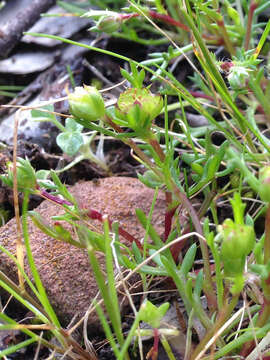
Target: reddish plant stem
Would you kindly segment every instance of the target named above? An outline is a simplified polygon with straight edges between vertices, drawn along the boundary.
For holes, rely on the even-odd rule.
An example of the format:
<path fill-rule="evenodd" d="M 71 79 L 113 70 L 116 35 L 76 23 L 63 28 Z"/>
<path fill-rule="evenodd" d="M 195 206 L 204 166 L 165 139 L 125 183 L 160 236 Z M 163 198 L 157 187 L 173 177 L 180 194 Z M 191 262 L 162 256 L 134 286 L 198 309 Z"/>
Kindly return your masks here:
<path fill-rule="evenodd" d="M 160 145 L 156 139 L 154 137 L 153 139 L 149 139 L 149 143 L 153 148 L 157 154 L 161 161 L 162 162 L 166 161 L 165 160 L 165 156 L 163 151 Z"/>
<path fill-rule="evenodd" d="M 172 210 L 174 209 L 170 209 L 170 205 L 172 202 L 172 193 L 170 192 L 165 192 L 166 202 L 167 210 L 166 208 L 165 217 L 165 226 L 164 237 L 164 241 L 166 241 L 170 233 L 172 225 L 172 219 L 174 215 L 175 211 L 173 213 Z"/>
<path fill-rule="evenodd" d="M 62 199 L 54 195 L 53 195 L 42 189 L 39 189 L 40 194 L 42 197 L 47 199 L 55 203 L 62 205 L 67 205 L 71 206 L 73 204 L 72 203 L 64 199 Z M 119 226 L 119 235 L 123 236 L 126 239 L 132 244 L 134 241 L 138 247 L 138 248 L 142 250 L 142 246 L 138 239 L 134 237 L 129 233 Z M 93 220 L 97 220 L 101 222 L 102 222 L 102 217 L 103 215 L 97 211 L 92 209 L 90 209 L 87 214 L 88 217 Z M 108 219 L 109 225 L 111 230 L 112 221 Z"/>
<path fill-rule="evenodd" d="M 131 234 L 126 231 L 120 226 L 119 225 L 118 232 L 119 230 L 119 235 L 123 236 L 126 239 L 132 244 L 134 242 L 136 243 L 137 247 L 141 250 L 143 249 L 141 244 L 138 239 L 137 239 L 131 235 Z M 90 209 L 87 213 L 86 215 L 91 219 L 93 220 L 97 220 L 101 222 L 103 222 L 102 217 L 103 219 L 103 215 L 99 212 L 93 209 Z M 108 217 L 108 221 L 110 230 L 112 229 L 112 223 L 113 223 Z"/>
<path fill-rule="evenodd" d="M 47 199 L 55 203 L 62 205 L 66 205 L 71 206 L 72 204 L 72 203 L 55 195 L 49 193 L 45 190 L 41 189 L 39 189 L 39 195 L 46 199 Z"/>
<path fill-rule="evenodd" d="M 247 27 L 245 40 L 244 47 L 244 48 L 246 52 L 249 48 L 249 45 L 251 36 L 252 28 L 252 24 L 254 13 L 257 7 L 258 7 L 258 3 L 255 1 L 251 1 L 251 2 L 248 13 Z"/>
<path fill-rule="evenodd" d="M 169 16 L 170 15 L 161 14 L 151 10 L 150 9 L 147 13 L 151 18 L 159 20 L 167 24 L 175 26 L 180 28 L 188 32 L 191 30 L 185 25 Z M 124 21 L 124 20 L 128 20 L 135 17 L 141 16 L 141 14 L 137 13 L 134 13 L 130 14 L 119 14 L 119 18 Z"/>
<path fill-rule="evenodd" d="M 166 199 L 166 203 L 167 207 L 165 215 L 165 224 L 164 241 L 166 241 L 170 233 L 172 225 L 172 220 L 176 210 L 178 206 L 172 208 L 172 193 L 167 191 L 165 193 Z M 164 162 L 166 158 L 164 153 L 160 145 L 156 139 L 149 139 L 149 143 L 153 148 L 159 157 L 159 159 L 163 162 Z"/>
<path fill-rule="evenodd" d="M 172 220 L 175 213 L 178 207 L 177 205 L 175 208 L 169 209 L 167 208 L 165 215 L 165 224 L 164 241 L 166 241 L 167 240 L 169 235 L 171 231 L 172 225 Z M 173 256 L 173 251 L 172 254 Z"/>
<path fill-rule="evenodd" d="M 149 16 L 154 19 L 157 19 L 164 22 L 165 23 L 178 27 L 184 30 L 185 31 L 190 32 L 190 29 L 185 25 L 169 16 L 170 15 L 160 14 L 154 11 L 150 10 L 149 9 L 148 14 Z"/>
<path fill-rule="evenodd" d="M 148 353 L 146 357 L 146 359 L 149 359 L 151 357 L 152 360 L 157 360 L 158 356 L 158 352 L 159 338 L 159 333 L 157 328 L 154 328 L 153 331 L 154 342 L 153 346 Z"/>
<path fill-rule="evenodd" d="M 211 101 L 214 101 L 214 98 L 201 92 L 191 91 L 188 92 L 194 97 L 197 98 L 202 98 L 207 99 Z"/>
<path fill-rule="evenodd" d="M 185 241 L 178 242 L 174 245 L 171 247 L 171 251 L 173 258 L 176 263 L 178 263 L 178 261 L 179 253 L 181 252 L 185 245 L 187 241 L 187 239 L 183 240 Z M 182 236 L 185 235 L 190 232 L 190 225 L 186 226 L 181 234 Z"/>
<path fill-rule="evenodd" d="M 223 18 L 222 20 L 218 21 L 217 20 L 217 24 L 223 37 L 224 41 L 224 43 L 227 49 L 231 55 L 235 55 L 235 50 L 232 44 L 226 28 L 224 22 Z"/>
<path fill-rule="evenodd" d="M 156 19 L 170 25 L 178 27 L 187 32 L 191 32 L 190 31 L 189 27 L 182 23 L 172 18 L 171 16 L 163 14 L 160 14 L 154 11 L 150 10 L 146 13 L 153 19 Z M 204 34 L 202 34 L 202 37 L 207 40 L 211 43 L 217 45 L 223 45 L 225 42 L 223 38 L 222 37 L 218 38 Z M 123 21 L 128 20 L 135 17 L 141 16 L 141 14 L 137 13 L 133 13 L 131 14 L 119 14 L 119 18 Z"/>
<path fill-rule="evenodd" d="M 130 14 L 119 14 L 119 16 L 121 19 L 122 20 L 128 20 L 132 18 L 140 16 L 141 15 L 137 13 L 134 13 Z"/>
<path fill-rule="evenodd" d="M 159 333 L 157 328 L 154 328 L 153 330 L 154 334 L 154 338 L 153 353 L 152 358 L 153 360 L 157 359 L 158 353 L 159 337 Z"/>

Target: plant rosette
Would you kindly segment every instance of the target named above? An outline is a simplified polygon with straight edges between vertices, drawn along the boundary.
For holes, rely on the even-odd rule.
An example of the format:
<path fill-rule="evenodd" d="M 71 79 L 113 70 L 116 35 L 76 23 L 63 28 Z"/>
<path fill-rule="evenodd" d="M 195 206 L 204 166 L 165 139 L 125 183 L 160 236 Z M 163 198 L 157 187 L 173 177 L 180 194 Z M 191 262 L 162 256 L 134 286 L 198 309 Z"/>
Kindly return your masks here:
<path fill-rule="evenodd" d="M 152 133 L 151 132 L 152 121 L 159 115 L 163 107 L 163 100 L 161 96 L 152 94 L 149 89 L 145 88 L 140 89 L 138 88 L 130 88 L 121 94 L 118 100 L 117 104 L 115 108 L 115 113 L 116 117 L 120 119 L 125 121 L 125 125 L 135 131 L 137 135 L 143 139 L 147 139 L 151 138 Z"/>

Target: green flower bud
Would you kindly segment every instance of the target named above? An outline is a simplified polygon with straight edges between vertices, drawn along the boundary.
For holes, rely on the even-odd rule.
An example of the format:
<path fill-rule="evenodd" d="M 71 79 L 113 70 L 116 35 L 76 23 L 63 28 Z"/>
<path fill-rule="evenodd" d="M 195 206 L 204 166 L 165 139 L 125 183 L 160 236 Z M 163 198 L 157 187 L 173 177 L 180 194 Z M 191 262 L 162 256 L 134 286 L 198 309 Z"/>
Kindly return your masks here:
<path fill-rule="evenodd" d="M 115 111 L 116 116 L 121 119 L 127 121 L 127 126 L 137 132 L 143 137 L 147 136 L 147 134 L 151 128 L 152 122 L 160 113 L 163 107 L 163 100 L 161 96 L 152 94 L 149 90 L 145 88 L 141 89 L 135 88 L 131 88 L 122 93 L 119 98 L 117 104 Z"/>
<path fill-rule="evenodd" d="M 218 228 L 222 238 L 222 243 L 220 253 L 224 266 L 224 271 L 226 276 L 234 276 L 238 275 L 242 273 L 244 269 L 245 259 L 248 254 L 252 251 L 255 244 L 255 233 L 253 227 L 248 225 L 242 225 L 234 223 L 231 219 L 226 219 L 223 224 L 223 225 Z"/>
<path fill-rule="evenodd" d="M 259 172 L 259 181 L 260 185 L 259 186 L 259 194 L 260 196 L 263 201 L 270 202 L 270 166 L 266 166 L 266 167 L 261 168 Z"/>
<path fill-rule="evenodd" d="M 246 87 L 246 84 L 249 78 L 249 69 L 246 68 L 241 66 L 233 66 L 230 68 L 230 72 L 227 78 L 230 85 L 232 89 L 236 90 L 241 89 Z"/>
<path fill-rule="evenodd" d="M 114 32 L 119 30 L 122 22 L 121 17 L 117 16 L 102 16 L 96 24 L 96 29 L 99 31 L 104 32 L 110 34 Z"/>
<path fill-rule="evenodd" d="M 98 121 L 96 120 L 102 119 L 105 114 L 105 105 L 103 99 L 101 95 L 95 87 L 89 86 L 82 87 L 76 87 L 74 92 L 69 94 L 68 97 L 70 109 L 71 114 L 76 118 L 81 121 L 84 126 L 89 122 Z"/>
<path fill-rule="evenodd" d="M 220 230 L 223 240 L 221 248 L 221 256 L 224 258 L 236 259 L 243 256 L 247 256 L 252 250 L 255 244 L 255 233 L 253 227 L 248 225 L 244 225 L 236 224 L 230 219 L 226 219 L 223 224 Z"/>

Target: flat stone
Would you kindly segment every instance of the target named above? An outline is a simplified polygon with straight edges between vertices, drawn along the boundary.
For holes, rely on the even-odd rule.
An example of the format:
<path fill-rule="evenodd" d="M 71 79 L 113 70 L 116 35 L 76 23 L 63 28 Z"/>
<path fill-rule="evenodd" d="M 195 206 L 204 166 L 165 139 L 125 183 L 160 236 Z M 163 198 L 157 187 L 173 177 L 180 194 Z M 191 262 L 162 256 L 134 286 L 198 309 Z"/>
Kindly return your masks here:
<path fill-rule="evenodd" d="M 83 316 L 90 305 L 92 300 L 96 295 L 98 291 L 89 262 L 87 252 L 65 243 L 51 238 L 36 228 L 29 218 L 29 231 L 34 259 L 51 303 L 64 326 L 68 324 L 74 315 Z M 121 177 L 110 177 L 93 182 L 81 182 L 70 188 L 71 192 L 76 198 L 82 208 L 91 208 L 108 215 L 111 220 L 118 221 L 123 228 L 139 240 L 144 237 L 144 231 L 137 220 L 135 214 L 135 209 L 140 208 L 148 215 L 154 194 L 154 190 L 147 188 L 135 178 Z M 16 235 L 17 231 L 15 219 L 13 219 L 0 229 L 0 244 L 14 254 L 16 249 Z M 153 215 L 152 222 L 159 234 L 163 234 L 164 226 L 165 200 L 163 194 L 159 193 Z M 64 213 L 63 209 L 45 200 L 36 210 L 50 224 L 54 223 L 50 217 Z M 0 257 L 0 270 L 17 283 L 17 270 L 15 265 L 3 252 Z M 101 232 L 103 226 L 96 220 L 89 220 L 90 226 Z M 90 329 L 95 329 L 97 325 L 97 318 L 94 314 L 89 320 Z M 103 255 L 97 252 L 97 257 L 104 269 Z M 26 259 L 25 269 L 29 275 L 29 267 Z M 120 238 L 126 245 L 130 246 L 126 239 Z M 0 293 L 4 291 L 0 288 Z"/>
<path fill-rule="evenodd" d="M 13 55 L 6 59 L 0 61 L 0 73 L 17 74 L 22 75 L 34 73 L 43 71 L 50 67 L 55 61 L 56 57 L 56 53 L 49 51 L 40 51 L 34 50 L 36 51 L 18 51 Z"/>
<path fill-rule="evenodd" d="M 38 20 L 28 31 L 30 33 L 43 33 L 51 35 L 54 35 L 65 38 L 69 38 L 83 29 L 90 26 L 91 23 L 94 23 L 88 18 L 84 18 L 77 16 L 70 16 L 70 14 L 62 8 L 56 5 L 50 9 L 47 13 L 47 15 L 53 15 L 58 14 L 61 16 L 53 16 L 43 17 Z M 21 40 L 22 42 L 27 43 L 36 44 L 48 47 L 53 47 L 61 44 L 61 41 L 53 39 L 47 38 L 37 37 L 29 35 L 24 35 Z"/>

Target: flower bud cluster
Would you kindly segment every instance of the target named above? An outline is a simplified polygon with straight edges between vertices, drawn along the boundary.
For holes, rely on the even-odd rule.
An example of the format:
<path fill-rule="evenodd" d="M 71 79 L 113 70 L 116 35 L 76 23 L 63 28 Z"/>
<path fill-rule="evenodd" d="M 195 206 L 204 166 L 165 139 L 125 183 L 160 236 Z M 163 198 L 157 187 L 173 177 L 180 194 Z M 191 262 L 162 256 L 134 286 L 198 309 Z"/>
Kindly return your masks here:
<path fill-rule="evenodd" d="M 163 107 L 163 100 L 161 96 L 152 94 L 149 89 L 145 88 L 130 88 L 121 94 L 118 100 L 115 111 L 116 116 L 120 119 L 124 120 L 127 126 L 142 136 L 142 138 L 147 137 L 153 121 L 160 113 Z"/>

